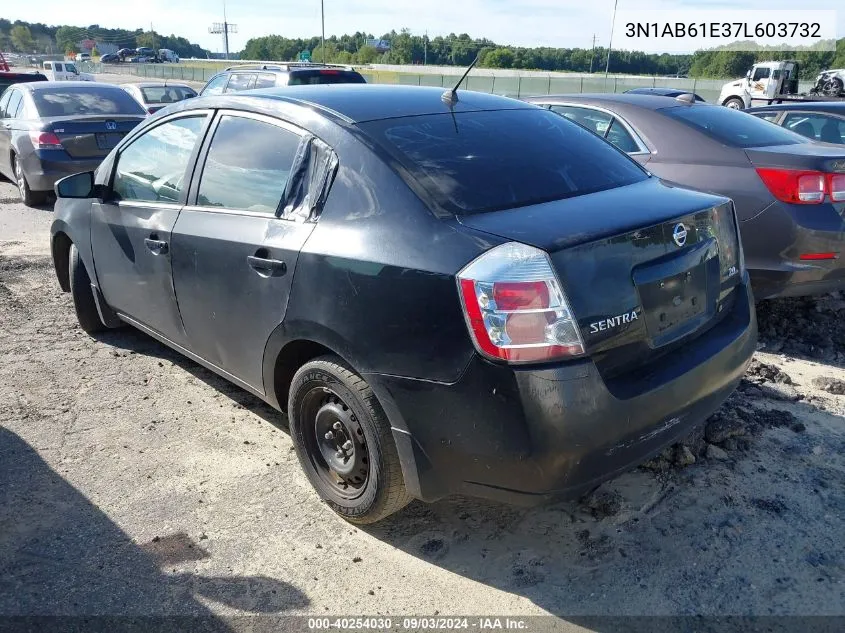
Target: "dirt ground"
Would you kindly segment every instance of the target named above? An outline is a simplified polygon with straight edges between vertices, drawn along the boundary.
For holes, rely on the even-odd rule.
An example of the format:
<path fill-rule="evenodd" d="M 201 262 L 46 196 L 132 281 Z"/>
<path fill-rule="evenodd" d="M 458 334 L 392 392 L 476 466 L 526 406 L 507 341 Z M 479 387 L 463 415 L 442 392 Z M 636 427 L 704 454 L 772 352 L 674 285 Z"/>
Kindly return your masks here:
<path fill-rule="evenodd" d="M 346 524 L 320 503 L 299 468 L 281 416 L 250 395 L 137 331 L 127 328 L 92 339 L 77 327 L 70 296 L 59 291 L 47 248 L 52 205 L 35 210 L 22 207 L 10 182 L 0 182 L 0 615 L 231 615 L 235 614 L 392 615 L 557 615 L 564 629 L 599 628 L 588 618 L 599 615 L 845 615 L 845 300 L 840 297 L 772 302 L 760 306 L 761 349 L 745 383 L 702 432 L 647 465 L 606 484 L 587 499 L 526 510 L 458 497 L 430 505 L 417 502 L 378 526 L 361 529 Z"/>

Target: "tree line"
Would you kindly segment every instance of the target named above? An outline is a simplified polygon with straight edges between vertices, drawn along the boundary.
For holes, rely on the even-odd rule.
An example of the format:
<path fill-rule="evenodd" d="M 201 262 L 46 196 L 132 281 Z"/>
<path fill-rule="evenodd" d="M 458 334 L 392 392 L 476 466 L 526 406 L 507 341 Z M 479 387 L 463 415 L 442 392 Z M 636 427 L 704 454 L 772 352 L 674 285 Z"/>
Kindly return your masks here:
<path fill-rule="evenodd" d="M 14 22 L 0 18 L 0 50 L 8 50 L 28 54 L 71 54 L 79 52 L 79 41 L 92 40 L 100 44 L 106 43 L 115 45 L 119 48 L 134 48 L 145 46 L 155 49 L 166 48 L 174 51 L 181 57 L 207 57 L 209 51 L 183 37 L 174 35 L 166 36 L 153 31 L 114 29 L 105 28 L 95 24 L 87 27 L 78 27 L 66 25 L 58 26 L 50 26 L 40 23 L 30 23 L 18 20 Z"/>
<path fill-rule="evenodd" d="M 245 59 L 288 61 L 296 60 L 300 52 L 309 51 L 314 61 L 345 64 L 368 64 L 373 63 L 410 65 L 421 64 L 468 66 L 478 55 L 480 67 L 582 72 L 605 71 L 608 54 L 606 48 L 598 47 L 594 49 L 538 47 L 534 48 L 501 46 L 487 39 L 475 39 L 466 34 L 430 37 L 423 35 L 414 35 L 407 29 L 384 34 L 379 39 L 390 42 L 390 50 L 382 52 L 365 43 L 376 38 L 371 34 L 358 32 L 351 35 L 327 37 L 324 51 L 319 37 L 293 39 L 272 35 L 249 39 L 240 56 Z M 845 67 L 845 38 L 837 41 L 836 51 L 827 52 L 817 51 L 786 52 L 766 51 L 747 52 L 726 50 L 699 51 L 693 54 L 651 54 L 637 51 L 613 50 L 610 56 L 609 71 L 621 74 L 726 78 L 741 76 L 757 61 L 795 59 L 799 61 L 802 79 L 813 79 L 821 69 Z"/>

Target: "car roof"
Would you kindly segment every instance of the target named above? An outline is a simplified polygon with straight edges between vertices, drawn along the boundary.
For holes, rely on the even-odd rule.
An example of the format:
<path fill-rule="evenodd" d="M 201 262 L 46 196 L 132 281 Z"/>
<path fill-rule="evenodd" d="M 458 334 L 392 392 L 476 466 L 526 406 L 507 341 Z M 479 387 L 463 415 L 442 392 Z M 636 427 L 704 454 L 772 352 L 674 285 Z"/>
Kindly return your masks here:
<path fill-rule="evenodd" d="M 658 95 L 629 93 L 612 93 L 580 94 L 566 95 L 552 95 L 526 98 L 527 102 L 551 103 L 581 103 L 598 105 L 605 104 L 623 104 L 649 110 L 658 110 L 681 105 L 691 107 L 722 107 L 698 101 L 691 103 L 680 101 L 672 97 Z"/>
<path fill-rule="evenodd" d="M 444 88 L 374 84 L 320 84 L 314 85 L 280 87 L 201 97 L 180 102 L 190 104 L 190 109 L 204 107 L 226 107 L 230 105 L 244 105 L 253 99 L 276 100 L 319 109 L 351 123 L 422 115 L 492 110 L 536 109 L 535 106 L 509 98 L 483 93 L 462 90 L 458 90 L 458 100 L 452 108 L 442 100 Z"/>
<path fill-rule="evenodd" d="M 139 82 L 137 83 L 125 83 L 120 85 L 123 87 L 136 87 L 141 88 L 164 87 L 176 87 L 189 88 L 194 89 L 188 85 L 184 83 L 176 82 Z"/>
<path fill-rule="evenodd" d="M 48 90 L 53 88 L 68 87 L 91 87 L 122 90 L 121 86 L 114 84 L 110 84 L 102 82 L 80 81 L 48 81 L 44 82 L 39 82 L 28 84 L 31 90 Z"/>
<path fill-rule="evenodd" d="M 774 104 L 746 109 L 745 111 L 750 113 L 766 111 L 796 110 L 826 112 L 845 115 L 845 102 L 841 101 L 837 102 L 801 102 L 785 104 Z"/>

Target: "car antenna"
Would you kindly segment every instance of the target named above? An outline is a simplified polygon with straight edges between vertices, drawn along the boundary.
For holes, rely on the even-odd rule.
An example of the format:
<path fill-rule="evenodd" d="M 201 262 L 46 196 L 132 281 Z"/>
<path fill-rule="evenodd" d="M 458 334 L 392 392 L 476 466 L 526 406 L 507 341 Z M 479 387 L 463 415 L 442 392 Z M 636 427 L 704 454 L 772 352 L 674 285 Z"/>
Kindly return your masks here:
<path fill-rule="evenodd" d="M 457 91 L 463 81 L 465 80 L 469 73 L 475 66 L 479 60 L 480 55 L 478 55 L 466 70 L 454 87 L 449 91 L 444 92 L 441 97 L 442 101 L 452 107 L 459 101 Z"/>

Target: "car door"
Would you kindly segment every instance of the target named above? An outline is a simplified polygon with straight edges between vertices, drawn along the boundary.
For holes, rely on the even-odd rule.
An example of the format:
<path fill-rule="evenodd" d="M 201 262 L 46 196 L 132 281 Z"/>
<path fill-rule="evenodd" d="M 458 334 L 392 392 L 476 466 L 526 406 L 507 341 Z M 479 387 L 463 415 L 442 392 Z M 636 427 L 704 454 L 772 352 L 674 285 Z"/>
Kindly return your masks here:
<path fill-rule="evenodd" d="M 13 94 L 17 94 L 16 90 L 9 88 L 2 95 L 0 99 L 0 173 L 9 178 L 14 179 L 10 162 L 10 154 L 12 129 L 12 122 L 11 117 L 7 112 L 10 101 Z"/>
<path fill-rule="evenodd" d="M 111 183 L 102 203 L 96 200 L 92 206 L 91 239 L 97 277 L 106 302 L 117 312 L 177 343 L 184 343 L 186 337 L 177 308 L 171 273 L 171 233 L 187 194 L 188 186 L 204 132 L 210 120 L 210 113 L 205 111 L 191 111 L 166 118 L 151 128 L 147 128 L 119 151 L 112 168 Z"/>
<path fill-rule="evenodd" d="M 320 143 L 301 130 L 275 118 L 224 110 L 218 114 L 202 150 L 188 205 L 179 216 L 173 231 L 173 278 L 178 303 L 192 351 L 259 392 L 263 392 L 262 370 L 264 347 L 271 333 L 284 318 L 292 278 L 300 251 L 314 227 L 314 223 L 294 219 L 286 192 L 292 171 L 297 175 L 313 143 Z"/>
<path fill-rule="evenodd" d="M 587 106 L 563 105 L 551 105 L 549 109 L 588 128 L 612 143 L 625 152 L 632 158 L 641 164 L 647 163 L 651 156 L 650 152 L 645 144 L 634 131 L 632 127 L 613 113 L 600 109 Z"/>

